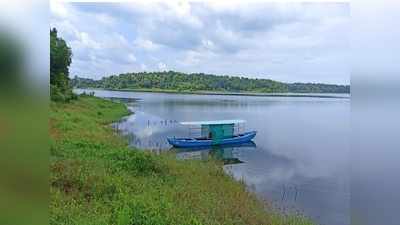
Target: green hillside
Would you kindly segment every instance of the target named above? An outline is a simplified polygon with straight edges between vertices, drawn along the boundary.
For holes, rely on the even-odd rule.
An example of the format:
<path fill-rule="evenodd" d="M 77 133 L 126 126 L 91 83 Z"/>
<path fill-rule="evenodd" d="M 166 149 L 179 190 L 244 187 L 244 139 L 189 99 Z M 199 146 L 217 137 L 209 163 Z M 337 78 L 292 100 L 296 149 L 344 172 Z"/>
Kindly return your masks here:
<path fill-rule="evenodd" d="M 196 73 L 188 74 L 172 71 L 166 72 L 150 72 L 128 73 L 106 77 L 99 80 L 95 80 L 76 77 L 70 81 L 75 88 L 97 88 L 121 90 L 122 89 L 153 89 L 162 90 L 185 91 L 206 91 L 229 92 L 244 92 L 267 93 L 350 93 L 350 85 L 338 85 L 314 83 L 288 83 L 280 82 L 268 79 L 254 79 L 242 77 L 230 76 L 222 76 L 210 74 Z"/>

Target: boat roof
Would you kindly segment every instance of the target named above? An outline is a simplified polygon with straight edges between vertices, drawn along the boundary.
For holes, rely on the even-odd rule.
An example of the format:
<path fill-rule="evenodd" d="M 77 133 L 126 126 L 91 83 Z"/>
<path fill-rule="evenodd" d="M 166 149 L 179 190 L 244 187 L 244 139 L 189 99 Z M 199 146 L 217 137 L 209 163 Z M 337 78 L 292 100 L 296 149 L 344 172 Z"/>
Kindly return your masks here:
<path fill-rule="evenodd" d="M 223 120 L 205 121 L 194 121 L 182 122 L 179 124 L 186 125 L 216 125 L 229 124 L 233 124 L 244 123 L 247 121 L 238 119 L 234 119 L 232 120 Z"/>

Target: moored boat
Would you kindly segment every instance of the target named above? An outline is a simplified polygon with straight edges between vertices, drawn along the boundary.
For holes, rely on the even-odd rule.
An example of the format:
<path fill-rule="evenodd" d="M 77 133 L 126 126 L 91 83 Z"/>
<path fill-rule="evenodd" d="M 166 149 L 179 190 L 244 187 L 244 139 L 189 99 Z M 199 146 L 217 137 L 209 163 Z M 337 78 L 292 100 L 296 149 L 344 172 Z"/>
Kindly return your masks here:
<path fill-rule="evenodd" d="M 217 145 L 225 145 L 238 144 L 245 143 L 251 141 L 255 137 L 257 132 L 253 131 L 235 134 L 235 124 L 244 123 L 244 120 L 222 120 L 218 121 L 211 121 L 189 122 L 183 122 L 180 124 L 192 126 L 201 125 L 201 137 L 195 138 L 177 138 L 175 137 L 171 138 L 167 138 L 168 143 L 176 147 L 201 147 Z"/>

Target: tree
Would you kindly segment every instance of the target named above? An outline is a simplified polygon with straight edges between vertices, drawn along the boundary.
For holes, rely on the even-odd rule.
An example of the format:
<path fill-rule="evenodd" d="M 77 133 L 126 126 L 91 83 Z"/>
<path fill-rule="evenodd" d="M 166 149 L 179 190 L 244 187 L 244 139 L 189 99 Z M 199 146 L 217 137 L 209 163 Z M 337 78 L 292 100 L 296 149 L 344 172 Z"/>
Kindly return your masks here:
<path fill-rule="evenodd" d="M 69 67 L 72 61 L 71 59 L 72 53 L 71 49 L 63 39 L 59 37 L 56 28 L 52 28 L 50 31 L 50 95 L 52 100 L 57 101 L 68 101 L 75 97 L 73 93 L 72 94 L 72 89 L 69 83 Z"/>

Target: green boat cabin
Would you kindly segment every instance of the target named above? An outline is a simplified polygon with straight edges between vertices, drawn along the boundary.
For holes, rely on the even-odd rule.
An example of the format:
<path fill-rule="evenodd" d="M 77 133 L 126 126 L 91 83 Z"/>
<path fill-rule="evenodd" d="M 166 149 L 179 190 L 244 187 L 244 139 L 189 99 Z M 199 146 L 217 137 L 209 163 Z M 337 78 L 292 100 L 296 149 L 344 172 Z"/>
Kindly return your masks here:
<path fill-rule="evenodd" d="M 185 122 L 181 122 L 182 125 L 196 126 L 200 126 L 201 132 L 201 138 L 203 138 L 212 139 L 215 144 L 217 144 L 224 139 L 233 137 L 235 134 L 235 124 L 240 124 L 246 122 L 243 120 L 220 120 L 216 121 L 207 121 Z"/>

